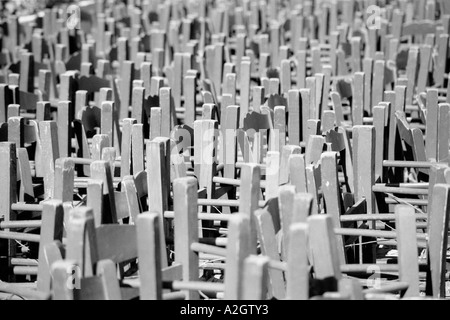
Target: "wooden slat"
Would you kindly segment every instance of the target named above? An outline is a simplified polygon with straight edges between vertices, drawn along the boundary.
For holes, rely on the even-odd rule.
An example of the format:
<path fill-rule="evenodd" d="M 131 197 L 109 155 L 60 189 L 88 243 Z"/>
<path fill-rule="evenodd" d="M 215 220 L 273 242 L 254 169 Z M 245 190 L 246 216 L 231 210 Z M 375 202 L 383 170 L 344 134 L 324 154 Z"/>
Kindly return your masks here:
<path fill-rule="evenodd" d="M 429 89 L 427 92 L 427 106 L 426 129 L 426 151 L 428 160 L 437 160 L 437 142 L 438 136 L 437 138 L 438 130 L 438 112 L 439 114 L 438 105 L 438 91 L 435 89 Z"/>
<path fill-rule="evenodd" d="M 375 164 L 374 160 L 375 150 L 375 128 L 370 126 L 356 126 L 353 130 L 354 139 L 353 154 L 354 164 L 355 190 L 355 200 L 358 201 L 366 197 L 367 205 L 367 214 L 375 213 L 375 206 L 374 197 L 372 191 L 372 187 L 375 181 Z"/>
<path fill-rule="evenodd" d="M 145 145 L 144 140 L 144 125 L 140 124 L 134 124 L 132 127 L 131 142 L 132 148 L 132 162 L 133 174 L 137 174 L 145 171 L 145 164 L 144 160 L 145 154 L 144 149 Z"/>
<path fill-rule="evenodd" d="M 232 300 L 241 299 L 243 290 L 242 286 L 243 274 L 243 265 L 246 258 L 250 255 L 254 248 L 252 245 L 250 229 L 250 221 L 249 217 L 243 214 L 239 214 L 234 216 L 230 219 L 228 227 L 229 229 L 228 234 L 229 244 L 227 248 L 225 287 L 225 299 Z"/>
<path fill-rule="evenodd" d="M 282 238 L 282 256 L 284 261 L 287 261 L 288 258 L 289 238 L 290 233 L 289 232 L 292 222 L 294 214 L 294 199 L 296 192 L 294 186 L 283 186 L 280 188 L 279 203 L 279 209 L 281 221 L 282 233 L 283 237 Z"/>
<path fill-rule="evenodd" d="M 326 207 L 326 213 L 333 218 L 333 222 L 335 226 L 341 226 L 340 217 L 342 213 L 342 206 L 341 191 L 339 185 L 337 165 L 337 153 L 327 152 L 321 156 L 322 168 L 322 190 Z M 342 237 L 337 237 L 337 246 L 341 261 L 345 262 L 346 260 L 344 250 L 344 242 Z"/>
<path fill-rule="evenodd" d="M 119 263 L 129 261 L 137 257 L 137 249 L 136 226 L 130 225 L 121 225 L 105 224 L 96 228 L 96 233 L 98 256 L 99 261 L 107 259 L 111 260 L 115 263 Z"/>
<path fill-rule="evenodd" d="M 375 143 L 376 150 L 375 151 L 375 180 L 381 179 L 382 182 L 384 178 L 383 160 L 387 157 L 386 134 L 387 121 L 389 112 L 391 105 L 387 103 L 387 106 L 378 106 L 373 108 L 375 133 L 376 134 Z"/>
<path fill-rule="evenodd" d="M 59 200 L 63 202 L 67 202 L 72 203 L 73 199 L 74 178 L 74 174 L 75 166 L 73 161 L 69 159 L 60 158 L 55 161 L 55 175 L 54 182 L 55 186 L 54 195 L 53 199 Z"/>
<path fill-rule="evenodd" d="M 183 269 L 183 281 L 194 281 L 198 280 L 199 270 L 199 259 L 198 254 L 191 249 L 191 244 L 198 242 L 199 237 L 198 233 L 197 182 L 196 178 L 184 178 L 175 180 L 174 184 L 175 218 L 175 229 L 182 232 L 176 232 L 175 239 L 175 253 L 176 255 L 175 262 L 181 264 Z M 198 292 L 190 291 L 185 292 L 187 300 L 193 300 L 198 299 Z"/>
<path fill-rule="evenodd" d="M 103 180 L 91 180 L 88 182 L 87 193 L 87 206 L 93 210 L 95 226 L 98 227 L 102 224 L 103 220 Z"/>
<path fill-rule="evenodd" d="M 45 196 L 49 198 L 53 197 L 54 183 L 54 178 L 55 162 L 59 157 L 58 137 L 57 126 L 56 122 L 49 121 L 39 122 L 39 128 L 40 136 L 42 147 L 42 153 L 41 158 L 42 168 L 44 176 L 44 186 Z"/>
<path fill-rule="evenodd" d="M 124 177 L 130 175 L 131 171 L 132 157 L 132 127 L 137 123 L 136 119 L 123 119 L 122 133 L 121 164 L 121 176 Z"/>
<path fill-rule="evenodd" d="M 262 254 L 267 257 L 274 261 L 280 261 L 280 257 L 279 253 L 278 248 L 275 230 L 271 214 L 267 210 L 263 209 L 264 210 L 257 210 L 255 213 L 257 226 L 258 236 L 261 246 Z M 284 281 L 283 277 L 283 273 L 278 270 L 270 269 L 269 272 L 270 290 L 270 294 L 274 297 L 278 299 L 284 298 L 286 294 L 286 290 Z"/>
<path fill-rule="evenodd" d="M 164 139 L 156 139 L 147 143 L 147 168 L 149 203 L 149 211 L 151 212 L 158 213 L 161 233 L 160 234 L 160 239 L 162 248 L 165 248 L 165 232 L 163 214 L 168 208 L 168 185 L 170 182 L 170 174 L 169 165 L 166 154 L 168 147 L 168 141 Z M 161 250 L 161 264 L 163 268 L 166 267 L 168 262 L 166 250 Z"/>
<path fill-rule="evenodd" d="M 66 251 L 66 260 L 72 260 L 75 264 L 71 265 L 72 271 L 75 265 L 80 267 L 78 275 L 82 277 L 90 277 L 94 274 L 93 264 L 98 261 L 98 254 L 96 247 L 97 242 L 92 209 L 86 208 L 75 208 L 70 213 L 69 225 L 67 228 L 67 241 L 68 245 Z"/>
<path fill-rule="evenodd" d="M 140 268 L 140 300 L 162 300 L 162 271 L 160 257 L 161 255 L 159 251 L 161 250 L 160 242 L 158 214 L 146 214 L 140 215 L 137 220 L 137 236 L 138 252 Z"/>
<path fill-rule="evenodd" d="M 265 300 L 267 293 L 267 281 L 269 273 L 269 259 L 266 257 L 250 256 L 245 260 L 244 265 L 244 280 L 243 291 L 242 296 L 243 300 Z"/>
<path fill-rule="evenodd" d="M 305 223 L 297 223 L 290 226 L 290 239 L 288 267 L 287 274 L 287 298 L 294 300 L 309 300 L 309 280 L 308 251 L 308 225 Z"/>
<path fill-rule="evenodd" d="M 340 260 L 333 230 L 333 222 L 331 216 L 325 215 L 316 215 L 308 218 L 309 228 L 309 239 L 312 252 L 314 269 L 316 277 L 319 279 L 324 279 L 329 277 L 333 277 L 338 280 L 342 277 L 340 269 Z"/>
<path fill-rule="evenodd" d="M 250 227 L 250 232 L 249 239 L 252 248 L 256 248 L 257 234 L 254 221 L 254 212 L 259 208 L 260 186 L 260 167 L 256 165 L 252 164 L 245 164 L 241 169 L 241 180 L 242 182 L 240 190 L 239 209 L 240 213 L 249 219 Z"/>
<path fill-rule="evenodd" d="M 396 206 L 396 223 L 398 235 L 399 266 L 400 272 L 400 281 L 408 283 L 409 287 L 404 297 L 416 297 L 420 295 L 419 284 L 419 270 L 417 262 L 417 248 L 416 225 L 416 220 L 414 216 L 414 209 L 406 206 Z"/>
<path fill-rule="evenodd" d="M 450 190 L 448 185 L 436 184 L 433 190 L 433 200 L 428 223 L 429 240 L 428 241 L 429 266 L 431 274 L 431 280 L 427 284 L 427 293 L 436 298 L 441 298 L 445 296 L 445 280 L 447 248 L 448 241 L 449 211 Z"/>
<path fill-rule="evenodd" d="M 97 180 L 103 181 L 103 195 L 105 200 L 103 204 L 105 209 L 102 216 L 102 223 L 115 223 L 119 220 L 117 219 L 116 204 L 114 194 L 114 190 L 111 172 L 111 167 L 109 162 L 105 161 L 94 161 L 91 165 L 90 170 L 92 179 Z"/>

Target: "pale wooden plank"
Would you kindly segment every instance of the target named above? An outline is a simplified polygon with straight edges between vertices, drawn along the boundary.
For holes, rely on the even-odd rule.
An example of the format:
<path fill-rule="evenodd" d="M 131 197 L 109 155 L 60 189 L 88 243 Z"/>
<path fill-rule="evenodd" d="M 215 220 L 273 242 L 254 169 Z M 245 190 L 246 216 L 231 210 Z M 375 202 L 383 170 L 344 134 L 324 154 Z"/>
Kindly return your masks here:
<path fill-rule="evenodd" d="M 449 131 L 450 121 L 449 123 L 450 105 L 448 104 L 439 104 L 438 126 L 437 157 L 437 161 L 440 162 L 448 163 L 449 159 Z"/>
<path fill-rule="evenodd" d="M 363 125 L 364 107 L 364 96 L 365 88 L 364 90 L 365 80 L 365 74 L 360 72 L 356 72 L 354 76 L 353 81 L 353 97 L 352 101 L 353 105 L 352 104 L 353 125 Z"/>
<path fill-rule="evenodd" d="M 50 97 L 50 91 L 51 79 L 52 75 L 50 70 L 39 70 L 38 83 L 38 87 L 41 101 L 48 101 Z"/>
<path fill-rule="evenodd" d="M 242 299 L 245 301 L 261 301 L 266 299 L 268 289 L 267 286 L 267 281 L 269 277 L 269 258 L 262 256 L 250 256 L 245 260 L 244 265 L 244 277 L 243 275 L 244 281 Z"/>
<path fill-rule="evenodd" d="M 131 171 L 132 153 L 132 127 L 137 123 L 136 119 L 123 119 L 122 134 L 121 162 L 121 177 L 123 178 L 126 176 L 130 175 Z"/>
<path fill-rule="evenodd" d="M 175 233 L 175 243 L 176 263 L 180 263 L 183 267 L 183 281 L 197 281 L 199 277 L 199 260 L 198 253 L 191 250 L 191 245 L 198 241 L 199 236 L 198 231 L 197 180 L 194 178 L 184 178 L 175 180 L 174 185 L 174 192 L 175 230 L 183 230 Z M 199 298 L 198 292 L 193 291 L 184 292 L 187 300 L 194 300 Z"/>
<path fill-rule="evenodd" d="M 7 114 L 8 118 L 15 117 L 20 117 L 21 106 L 18 104 L 10 104 L 8 107 L 8 109 Z"/>
<path fill-rule="evenodd" d="M 332 100 L 332 103 L 336 118 L 336 124 L 338 127 L 342 126 L 343 122 L 345 121 L 344 118 L 342 106 L 341 97 L 339 93 L 334 91 L 330 93 L 330 96 Z"/>
<path fill-rule="evenodd" d="M 326 133 L 336 128 L 336 115 L 334 111 L 335 110 L 327 110 L 323 112 L 322 121 L 322 130 L 325 134 Z"/>
<path fill-rule="evenodd" d="M 234 300 L 241 299 L 242 295 L 243 265 L 245 260 L 256 248 L 251 245 L 250 226 L 250 219 L 247 215 L 240 214 L 236 215 L 233 215 L 230 220 L 228 226 L 228 239 L 229 243 L 227 248 L 225 286 L 225 300 Z"/>
<path fill-rule="evenodd" d="M 351 47 L 352 67 L 352 72 L 354 73 L 363 71 L 362 70 L 361 64 L 362 66 L 361 57 L 361 38 L 359 37 L 353 37 L 351 40 Z"/>
<path fill-rule="evenodd" d="M 58 133 L 59 151 L 61 157 L 70 157 L 72 148 L 71 141 L 73 133 L 72 127 L 73 115 L 74 109 L 73 111 L 73 106 L 72 102 L 68 101 L 60 101 L 58 104 Z"/>
<path fill-rule="evenodd" d="M 75 280 L 75 285 L 80 284 L 80 280 L 81 275 L 76 272 L 76 278 L 70 278 L 74 270 L 78 270 L 77 262 L 68 260 L 59 260 L 54 263 L 51 267 L 51 271 L 53 287 L 53 299 L 57 301 L 75 300 L 75 293 L 74 288 L 70 288 L 67 284 L 70 280 Z"/>
<path fill-rule="evenodd" d="M 44 177 L 44 189 L 46 198 L 53 198 L 54 182 L 54 178 L 55 162 L 59 157 L 58 134 L 58 130 L 56 122 L 50 121 L 44 121 L 39 123 L 39 130 L 42 150 L 41 159 L 42 170 Z"/>
<path fill-rule="evenodd" d="M 50 293 L 51 287 L 51 279 L 50 266 L 45 258 L 45 253 L 44 248 L 49 244 L 56 240 L 58 241 L 62 241 L 63 233 L 63 229 L 64 213 L 61 201 L 55 200 L 51 200 L 43 203 L 43 205 L 41 235 L 39 246 L 38 267 L 37 290 L 41 292 Z"/>
<path fill-rule="evenodd" d="M 321 180 L 316 177 L 320 174 L 320 168 L 316 168 L 312 165 L 307 165 L 306 168 L 307 185 L 308 193 L 312 195 L 313 195 L 313 203 L 312 207 L 311 214 L 314 215 L 318 214 L 318 208 L 320 181 Z"/>
<path fill-rule="evenodd" d="M 108 136 L 110 142 L 110 146 L 113 146 L 114 136 L 114 117 L 115 111 L 114 113 L 115 103 L 112 101 L 106 101 L 101 104 L 101 134 L 104 135 Z"/>
<path fill-rule="evenodd" d="M 250 95 L 251 85 L 250 87 L 251 79 L 251 69 L 252 63 L 248 60 L 242 60 L 240 67 L 240 77 L 239 81 L 240 95 L 240 107 L 242 108 L 242 112 L 245 116 L 249 112 L 250 104 Z"/>
<path fill-rule="evenodd" d="M 308 144 L 306 150 L 306 157 L 305 157 L 307 166 L 308 165 L 313 164 L 317 164 L 317 163 L 320 159 L 323 150 L 323 146 L 325 142 L 325 140 L 322 136 L 316 135 L 311 135 L 309 139 Z"/>
<path fill-rule="evenodd" d="M 131 117 L 136 120 L 138 124 L 140 124 L 144 123 L 145 119 L 144 120 L 145 110 L 145 88 L 143 87 L 134 87 L 132 93 L 132 110 Z"/>
<path fill-rule="evenodd" d="M 95 180 L 99 180 L 103 181 L 103 193 L 104 199 L 103 205 L 104 209 L 102 212 L 102 223 L 116 223 L 118 222 L 114 190 L 111 171 L 111 167 L 109 162 L 105 161 L 95 161 L 90 165 L 91 178 Z"/>
<path fill-rule="evenodd" d="M 257 234 L 255 226 L 254 217 L 254 212 L 259 208 L 260 186 L 260 166 L 253 164 L 245 164 L 241 169 L 241 184 L 240 191 L 239 208 L 240 214 L 248 218 L 250 225 L 250 244 L 253 252 L 256 248 Z"/>
<path fill-rule="evenodd" d="M 134 63 L 131 61 L 123 61 L 121 64 L 121 69 L 120 92 L 120 110 L 119 114 L 122 119 L 129 117 L 129 108 L 131 104 L 132 81 L 134 78 Z"/>
<path fill-rule="evenodd" d="M 288 128 L 289 144 L 294 145 L 299 145 L 301 140 L 302 124 L 302 120 L 300 110 L 300 94 L 299 90 L 289 90 L 288 95 L 288 107 L 289 111 Z"/>
<path fill-rule="evenodd" d="M 297 61 L 297 88 L 302 89 L 306 87 L 306 75 L 307 73 L 306 68 L 307 52 L 305 51 L 298 51 L 296 55 Z"/>
<path fill-rule="evenodd" d="M 34 198 L 35 193 L 32 181 L 32 177 L 29 158 L 27 150 L 24 148 L 18 148 L 17 150 L 18 170 L 17 174 L 20 181 L 20 185 L 19 200 L 21 202 L 25 202 L 26 196 Z"/>
<path fill-rule="evenodd" d="M 185 124 L 193 128 L 194 123 L 196 119 L 196 86 L 197 84 L 196 77 L 192 76 L 186 76 L 184 82 L 184 91 L 185 101 L 184 105 L 185 109 Z"/>
<path fill-rule="evenodd" d="M 222 125 L 224 129 L 224 133 L 222 134 L 223 140 L 223 148 L 224 174 L 224 178 L 236 178 L 236 171 L 235 164 L 237 161 L 237 130 L 239 125 L 240 113 L 240 106 L 229 106 L 227 109 L 226 117 Z"/>
<path fill-rule="evenodd" d="M 133 173 L 136 174 L 145 171 L 145 164 L 144 159 L 145 155 L 144 146 L 145 146 L 144 139 L 144 128 L 142 124 L 134 124 L 132 127 L 132 137 L 131 141 L 132 149 L 132 163 Z"/>
<path fill-rule="evenodd" d="M 94 275 L 94 269 L 93 264 L 98 261 L 97 243 L 93 213 L 91 209 L 83 207 L 73 209 L 70 213 L 69 224 L 67 227 L 67 239 L 66 260 L 75 262 L 79 267 L 81 277 L 89 277 Z M 74 267 L 72 264 L 72 268 L 70 273 L 71 275 Z"/>
<path fill-rule="evenodd" d="M 138 252 L 140 272 L 140 300 L 162 300 L 162 271 L 160 258 L 161 245 L 159 241 L 160 237 L 159 223 L 157 214 L 148 213 L 139 216 L 136 222 L 137 228 L 137 236 Z"/>
<path fill-rule="evenodd" d="M 62 74 L 61 73 L 60 78 L 61 78 L 59 92 L 59 100 L 62 101 L 74 101 L 74 95 L 75 79 L 73 73 L 69 72 L 66 72 Z"/>
<path fill-rule="evenodd" d="M 372 100 L 372 90 L 371 92 L 373 78 L 374 68 L 374 63 L 373 59 L 367 58 L 363 60 L 363 71 L 365 75 L 365 79 L 364 88 L 365 88 L 364 95 L 364 110 L 370 112 L 371 108 L 375 105 Z"/>
<path fill-rule="evenodd" d="M 296 191 L 303 193 L 307 192 L 307 186 L 305 160 L 305 156 L 301 154 L 292 154 L 289 158 L 289 175 L 290 183 L 296 187 Z"/>
<path fill-rule="evenodd" d="M 97 263 L 96 268 L 96 274 L 100 279 L 100 289 L 104 295 L 103 299 L 110 301 L 117 301 L 122 299 L 122 296 L 118 280 L 117 279 L 117 273 L 116 266 L 114 262 L 110 260 L 102 260 Z"/>
<path fill-rule="evenodd" d="M 106 148 L 110 147 L 110 139 L 108 135 L 95 135 L 92 140 L 92 146 L 91 150 L 92 150 L 91 158 L 94 160 L 101 160 L 102 158 L 103 150 Z"/>
<path fill-rule="evenodd" d="M 22 117 L 17 116 L 13 116 L 9 118 L 7 122 L 8 124 L 8 141 L 11 142 L 15 144 L 17 148 L 21 148 L 24 147 L 24 129 L 25 119 Z"/>
<path fill-rule="evenodd" d="M 170 137 L 171 130 L 174 126 L 174 108 L 172 96 L 172 91 L 169 87 L 161 88 L 159 93 L 161 112 L 162 110 L 161 117 L 161 137 Z"/>
<path fill-rule="evenodd" d="M 54 184 L 55 184 L 54 197 L 53 198 L 62 202 L 67 202 L 72 203 L 73 199 L 74 185 L 74 176 L 75 166 L 73 161 L 69 159 L 60 158 L 55 161 L 55 173 Z"/>
<path fill-rule="evenodd" d="M 265 98 L 265 91 L 264 87 L 260 86 L 254 86 L 252 92 L 253 101 L 252 105 L 253 111 L 258 112 L 260 112 L 260 107 L 264 104 Z M 243 121 L 247 115 L 246 113 L 242 113 L 241 120 L 243 125 Z"/>
<path fill-rule="evenodd" d="M 141 64 L 141 67 L 140 72 L 141 78 L 144 82 L 145 94 L 145 98 L 148 98 L 151 94 L 151 83 L 153 75 L 152 74 L 152 63 L 150 62 L 145 62 Z"/>
<path fill-rule="evenodd" d="M 322 190 L 326 206 L 326 210 L 327 214 L 331 216 L 333 220 L 335 226 L 340 226 L 340 217 L 342 213 L 342 204 L 341 191 L 339 185 L 337 163 L 337 153 L 333 152 L 327 152 L 322 154 L 321 160 L 322 166 Z M 343 239 L 339 236 L 337 243 L 341 261 L 346 261 L 345 258 Z"/>
<path fill-rule="evenodd" d="M 1 181 L 3 181 L 4 186 L 1 190 L 0 203 L 0 209 L 4 216 L 5 222 L 16 220 L 16 213 L 11 210 L 11 205 L 17 201 L 17 177 L 16 148 L 15 144 L 6 142 L 0 142 L 0 164 L 3 169 L 0 172 Z M 12 241 L 8 242 L 7 255 L 13 257 L 16 253 L 16 246 Z M 10 260 L 7 265 L 11 267 Z M 10 231 L 7 228 L 6 231 Z"/>
<path fill-rule="evenodd" d="M 386 124 L 387 116 L 389 113 L 390 105 L 388 102 L 387 106 L 378 106 L 373 108 L 374 120 L 374 124 L 376 137 L 375 148 L 376 146 L 375 155 L 375 180 L 384 181 L 384 174 L 383 161 L 387 157 L 386 150 L 387 150 L 385 141 L 386 133 Z"/>
<path fill-rule="evenodd" d="M 280 162 L 280 153 L 277 151 L 268 151 L 266 159 L 266 179 L 267 183 L 266 192 L 266 200 L 274 199 L 278 197 L 279 186 Z"/>
<path fill-rule="evenodd" d="M 309 230 L 309 241 L 313 259 L 314 272 L 318 279 L 324 279 L 329 277 L 333 277 L 338 280 L 340 280 L 342 276 L 340 269 L 341 263 L 339 256 L 334 234 L 332 217 L 328 215 L 315 215 L 308 218 Z"/>
<path fill-rule="evenodd" d="M 281 152 L 286 144 L 286 132 L 287 134 L 286 125 L 287 122 L 286 117 L 286 106 L 276 106 L 274 110 L 274 127 L 271 133 L 270 138 L 270 149 Z"/>
<path fill-rule="evenodd" d="M 388 156 L 388 160 L 396 160 L 396 149 L 397 151 L 396 145 L 399 138 L 397 127 L 397 123 L 395 115 L 396 111 L 396 106 L 396 96 L 395 92 L 391 91 L 387 91 L 385 94 L 385 100 L 391 104 L 390 112 L 389 117 L 389 137 Z"/>
<path fill-rule="evenodd" d="M 447 65 L 447 61 L 446 56 L 447 58 L 449 39 L 449 35 L 447 34 L 441 34 L 437 40 L 438 44 L 438 53 L 437 62 L 435 63 L 434 74 L 435 85 L 438 87 L 442 86 L 444 81 L 444 76 Z"/>
<path fill-rule="evenodd" d="M 446 262 L 448 243 L 449 209 L 450 193 L 450 189 L 448 185 L 436 184 L 433 190 L 433 199 L 428 222 L 428 230 L 429 238 L 428 242 L 429 266 L 431 274 L 431 281 L 427 285 L 427 292 L 436 298 L 441 298 L 445 297 L 445 284 Z"/>
<path fill-rule="evenodd" d="M 279 210 L 281 219 L 282 239 L 282 248 L 281 252 L 283 260 L 286 261 L 288 260 L 289 236 L 289 232 L 290 228 L 293 218 L 294 213 L 293 210 L 294 203 L 294 199 L 296 192 L 295 187 L 287 185 L 280 187 L 279 196 Z"/>
<path fill-rule="evenodd" d="M 417 78 L 418 73 L 419 53 L 419 48 L 417 47 L 412 47 L 409 51 L 407 67 L 406 71 L 406 75 L 408 79 L 407 91 L 406 96 L 406 103 L 407 105 L 411 105 L 413 101 L 413 97 L 415 92 L 416 85 L 416 81 L 418 81 L 418 76 Z"/>
<path fill-rule="evenodd" d="M 383 101 L 384 95 L 385 70 L 385 66 L 386 64 L 384 60 L 379 60 L 374 62 L 373 78 L 372 89 L 372 102 L 371 100 L 372 105 L 377 105 L 381 102 Z"/>
<path fill-rule="evenodd" d="M 308 260 L 308 225 L 305 223 L 297 223 L 290 226 L 290 239 L 288 267 L 286 276 L 287 278 L 287 298 L 294 300 L 309 300 L 309 277 L 310 279 Z"/>
<path fill-rule="evenodd" d="M 353 160 L 355 183 L 354 181 L 355 193 L 355 202 L 365 198 L 367 202 L 367 213 L 370 214 L 375 213 L 375 199 L 372 190 L 375 180 L 375 128 L 372 126 L 356 126 L 353 130 L 353 137 L 354 141 L 353 150 Z"/>
<path fill-rule="evenodd" d="M 234 105 L 236 104 L 236 85 L 237 77 L 235 73 L 229 73 L 224 75 L 225 76 L 225 80 L 223 88 L 223 95 L 227 94 L 231 95 L 231 104 Z"/>
<path fill-rule="evenodd" d="M 293 211 L 291 229 L 293 225 L 299 223 L 306 223 L 308 218 L 311 214 L 312 211 L 313 201 L 314 200 L 312 195 L 307 193 L 297 193 L 294 197 Z"/>
<path fill-rule="evenodd" d="M 301 96 L 302 120 L 302 141 L 307 143 L 309 138 L 308 131 L 308 121 L 312 118 L 310 112 L 311 107 L 310 106 L 311 102 L 310 98 L 311 92 L 310 94 L 310 89 L 301 89 L 300 92 Z"/>
<path fill-rule="evenodd" d="M 314 77 L 308 77 L 306 80 L 306 87 L 311 90 L 310 91 L 310 114 L 309 118 L 312 119 L 318 119 L 319 114 L 318 111 L 318 103 L 320 103 L 321 96 L 320 94 L 320 99 L 317 94 L 317 93 L 319 81 Z"/>
<path fill-rule="evenodd" d="M 438 100 L 438 89 L 427 89 L 427 104 L 426 127 L 426 149 L 427 159 L 431 161 L 437 159 L 438 141 L 438 115 L 439 111 Z"/>
<path fill-rule="evenodd" d="M 98 227 L 102 224 L 103 220 L 103 188 L 104 190 L 103 180 L 88 180 L 87 195 L 87 206 L 93 210 L 94 220 L 95 226 Z"/>
<path fill-rule="evenodd" d="M 194 154 L 195 158 L 194 167 L 196 175 L 198 178 L 200 188 L 207 188 L 212 193 L 212 178 L 215 173 L 215 167 L 217 163 L 217 148 L 218 122 L 214 120 L 197 120 L 194 125 L 194 145 L 196 148 Z"/>
<path fill-rule="evenodd" d="M 20 91 L 27 92 L 33 92 L 34 88 L 34 58 L 32 53 L 27 52 L 21 54 L 20 65 L 20 82 L 19 87 Z"/>
<path fill-rule="evenodd" d="M 255 211 L 258 235 L 258 239 L 260 242 L 262 254 L 267 257 L 274 261 L 280 261 L 280 257 L 278 249 L 278 245 L 274 226 L 272 217 L 270 213 L 265 209 Z M 272 296 L 278 299 L 281 299 L 285 297 L 286 293 L 285 285 L 282 272 L 278 270 L 273 269 L 269 269 L 270 293 Z"/>
<path fill-rule="evenodd" d="M 169 143 L 168 139 L 159 138 L 147 143 L 146 153 L 147 151 L 146 164 L 149 201 L 149 211 L 152 212 L 158 213 L 161 233 L 160 234 L 160 240 L 162 248 L 165 248 L 165 232 L 163 214 L 168 208 L 168 188 L 170 181 L 170 166 L 166 153 L 169 148 Z M 161 250 L 161 264 L 163 268 L 167 266 L 168 263 L 166 250 Z"/>
<path fill-rule="evenodd" d="M 397 238 L 399 255 L 398 260 L 400 275 L 400 281 L 408 283 L 409 287 L 405 294 L 405 297 L 416 297 L 420 296 L 419 283 L 419 269 L 417 255 L 418 250 L 417 248 L 416 225 L 416 219 L 414 218 L 415 210 L 408 206 L 396 206 L 396 225 L 398 236 Z"/>
<path fill-rule="evenodd" d="M 162 136 L 161 130 L 162 114 L 162 109 L 160 108 L 152 108 L 151 110 L 150 123 L 150 140 L 153 140 L 157 138 Z"/>

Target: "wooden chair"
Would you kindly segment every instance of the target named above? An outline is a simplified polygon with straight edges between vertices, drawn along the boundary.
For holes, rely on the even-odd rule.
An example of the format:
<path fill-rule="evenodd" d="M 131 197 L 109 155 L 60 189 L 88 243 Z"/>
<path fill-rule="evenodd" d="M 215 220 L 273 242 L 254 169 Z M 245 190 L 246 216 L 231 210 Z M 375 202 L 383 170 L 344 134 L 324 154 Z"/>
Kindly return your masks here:
<path fill-rule="evenodd" d="M 55 299 L 69 299 L 80 300 L 133 298 L 137 295 L 130 289 L 125 288 L 121 291 L 117 276 L 116 265 L 121 263 L 130 261 L 137 258 L 136 227 L 131 225 L 120 225 L 116 224 L 102 225 L 96 228 L 93 210 L 88 208 L 76 208 L 71 211 L 67 233 L 67 244 L 64 260 L 55 261 L 51 267 L 53 279 L 52 288 Z M 66 286 L 74 275 L 75 284 L 73 288 Z"/>
<path fill-rule="evenodd" d="M 0 204 L 4 217 L 0 224 L 1 248 L 7 260 L 0 269 L 0 278 L 38 280 L 38 291 L 20 292 L 27 298 L 47 298 L 51 290 L 57 299 L 216 299 L 396 299 L 400 295 L 384 294 L 388 291 L 415 298 L 421 291 L 436 298 L 443 297 L 447 234 L 447 185 L 448 181 L 450 87 L 447 74 L 450 13 L 445 1 L 387 2 L 378 13 L 371 1 L 315 2 L 276 1 L 244 2 L 231 5 L 218 2 L 179 3 L 134 1 L 124 4 L 82 2 L 84 28 L 72 30 L 61 27 L 60 5 L 26 17 L 19 7 L 14 15 L 5 12 L 7 32 L 0 36 L 0 155 L 0 163 L 6 169 L 0 176 L 7 187 L 0 191 Z M 394 286 L 372 291 L 360 284 L 370 278 L 371 264 L 395 279 Z M 40 261 L 22 260 L 16 240 L 32 249 L 27 258 L 38 257 Z M 62 236 L 49 220 L 47 211 L 63 219 Z M 414 246 L 404 248 L 404 240 L 417 244 L 417 249 L 427 249 L 428 259 L 420 258 Z M 398 250 L 397 262 L 383 254 L 390 248 Z M 69 288 L 63 283 L 81 280 L 82 290 Z M 49 267 L 53 265 L 53 286 L 49 286 Z M 72 270 L 80 270 L 78 279 L 70 278 Z M 95 34 L 86 33 L 96 20 Z M 382 264 L 381 256 L 396 265 Z M 7 289 L 19 291 L 8 283 Z"/>

